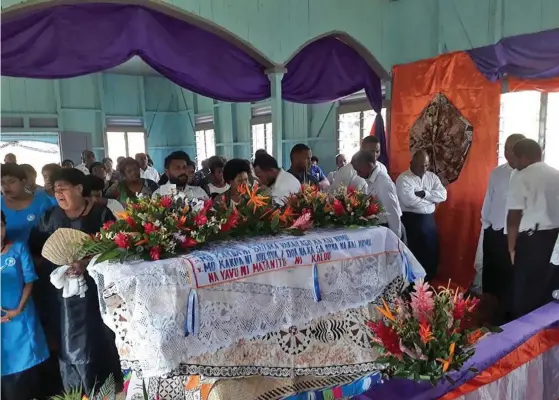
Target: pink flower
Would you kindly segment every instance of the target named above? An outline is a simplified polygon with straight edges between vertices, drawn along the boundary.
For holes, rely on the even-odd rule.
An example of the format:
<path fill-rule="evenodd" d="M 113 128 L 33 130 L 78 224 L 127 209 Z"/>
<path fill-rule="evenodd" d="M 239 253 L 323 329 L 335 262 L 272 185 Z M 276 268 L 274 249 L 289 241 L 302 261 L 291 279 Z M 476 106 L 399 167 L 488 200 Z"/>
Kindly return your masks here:
<path fill-rule="evenodd" d="M 157 231 L 157 227 L 153 224 L 149 222 L 148 222 L 143 225 L 145 234 L 149 235 L 149 234 Z"/>
<path fill-rule="evenodd" d="M 194 219 L 194 223 L 198 226 L 201 226 L 207 223 L 207 218 L 203 210 L 197 214 Z"/>
<path fill-rule="evenodd" d="M 129 247 L 130 243 L 130 238 L 127 234 L 120 232 L 122 233 L 117 233 L 114 239 L 114 243 L 116 244 L 118 248 L 122 248 L 125 249 Z"/>
<path fill-rule="evenodd" d="M 108 230 L 112 227 L 111 226 L 115 224 L 115 221 L 108 221 L 104 223 L 102 227 L 103 230 Z"/>
<path fill-rule="evenodd" d="M 433 292 L 430 289 L 430 285 L 421 279 L 415 282 L 414 289 L 411 293 L 411 300 L 410 304 L 414 317 L 421 320 L 425 319 L 429 319 L 433 310 L 434 306 Z"/>
<path fill-rule="evenodd" d="M 288 228 L 291 229 L 303 231 L 310 229 L 313 225 L 312 216 L 311 212 L 307 210 L 304 210 L 302 215 L 294 221 L 292 225 L 292 226 Z"/>
<path fill-rule="evenodd" d="M 332 207 L 333 207 L 334 216 L 335 215 L 339 217 L 345 213 L 344 205 L 339 199 L 334 200 Z"/>
<path fill-rule="evenodd" d="M 354 194 L 356 190 L 355 191 L 355 187 L 352 185 L 350 185 L 347 189 L 347 193 L 350 195 Z"/>
<path fill-rule="evenodd" d="M 129 226 L 133 228 L 136 227 L 136 223 L 134 219 L 130 216 L 126 216 L 124 220 Z"/>
<path fill-rule="evenodd" d="M 171 207 L 172 203 L 172 199 L 169 197 L 165 196 L 160 199 L 160 206 L 166 208 L 167 208 Z"/>
<path fill-rule="evenodd" d="M 378 214 L 379 208 L 378 204 L 374 202 L 371 202 L 365 211 L 365 216 L 370 216 Z"/>
<path fill-rule="evenodd" d="M 155 246 L 150 249 L 150 258 L 153 260 L 159 260 L 160 258 L 161 253 L 161 249 L 159 246 Z"/>
<path fill-rule="evenodd" d="M 190 237 L 188 237 L 184 239 L 180 244 L 182 248 L 189 248 L 194 247 L 199 244 L 198 243 L 196 240 Z"/>

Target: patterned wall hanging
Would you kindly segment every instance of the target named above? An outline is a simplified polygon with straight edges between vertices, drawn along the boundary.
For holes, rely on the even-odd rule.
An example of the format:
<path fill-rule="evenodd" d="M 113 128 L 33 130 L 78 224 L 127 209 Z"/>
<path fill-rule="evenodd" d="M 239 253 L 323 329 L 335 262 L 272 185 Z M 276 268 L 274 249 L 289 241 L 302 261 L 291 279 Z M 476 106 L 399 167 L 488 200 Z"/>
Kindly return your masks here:
<path fill-rule="evenodd" d="M 410 149 L 412 154 L 419 150 L 426 151 L 430 158 L 431 171 L 437 174 L 445 186 L 457 180 L 464 165 L 473 139 L 473 126 L 449 100 L 444 94 L 438 92 L 421 113 L 410 130 Z"/>

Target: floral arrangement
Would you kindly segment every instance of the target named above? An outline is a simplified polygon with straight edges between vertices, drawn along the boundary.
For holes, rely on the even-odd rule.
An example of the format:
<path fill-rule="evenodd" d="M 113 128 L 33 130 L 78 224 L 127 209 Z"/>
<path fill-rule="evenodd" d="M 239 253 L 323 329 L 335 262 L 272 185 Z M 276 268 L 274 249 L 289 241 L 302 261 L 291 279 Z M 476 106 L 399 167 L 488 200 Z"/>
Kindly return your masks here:
<path fill-rule="evenodd" d="M 471 328 L 479 299 L 464 298 L 464 294 L 449 287 L 436 291 L 427 283 L 421 280 L 416 283 L 409 299 L 397 299 L 393 309 L 383 300 L 383 307 L 376 307 L 384 318 L 375 322 L 371 321 L 367 323 L 373 334 L 372 344 L 380 349 L 382 355 L 377 361 L 386 365 L 389 375 L 403 377 L 417 381 L 427 380 L 434 384 L 443 377 L 453 382 L 447 374 L 451 371 L 461 369 L 465 362 L 472 357 L 475 351 L 474 345 L 490 331 L 498 331 L 497 329 L 481 328 Z"/>
<path fill-rule="evenodd" d="M 379 204 L 374 198 L 352 189 L 337 191 L 332 197 L 309 186 L 303 186 L 301 192 L 288 198 L 284 206 L 277 206 L 258 184 L 241 186 L 237 189 L 240 194 L 240 200 L 233 204 L 223 195 L 214 200 L 184 199 L 181 195 L 148 197 L 141 195 L 134 199 L 128 200 L 125 211 L 116 216 L 118 220 L 105 223 L 100 232 L 88 239 L 82 245 L 81 253 L 86 257 L 99 255 L 96 262 L 133 259 L 157 260 L 184 253 L 201 244 L 230 237 L 243 237 L 276 234 L 282 232 L 301 234 L 313 227 L 365 225 L 375 225 L 382 210 Z"/>

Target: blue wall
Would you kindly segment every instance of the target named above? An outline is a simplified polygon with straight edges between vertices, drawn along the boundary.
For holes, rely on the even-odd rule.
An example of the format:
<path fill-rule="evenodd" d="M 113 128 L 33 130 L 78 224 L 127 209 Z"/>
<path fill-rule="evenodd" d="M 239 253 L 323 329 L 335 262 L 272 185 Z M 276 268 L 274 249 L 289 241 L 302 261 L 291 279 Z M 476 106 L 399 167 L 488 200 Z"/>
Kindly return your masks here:
<path fill-rule="evenodd" d="M 559 27 L 559 1 L 555 0 L 416 0 L 351 0 L 170 0 L 170 4 L 201 16 L 224 27 L 250 43 L 275 62 L 283 63 L 306 42 L 319 35 L 333 31 L 345 31 L 367 47 L 388 71 L 393 65 L 431 57 L 443 52 L 467 49 L 493 43 L 503 37 Z M 58 81 L 2 78 L 2 116 L 55 116 L 58 120 L 58 130 L 92 132 L 94 149 L 99 157 L 104 154 L 104 121 L 107 116 L 129 116 L 142 117 L 149 132 L 148 149 L 160 169 L 164 155 L 175 149 L 183 149 L 194 156 L 193 123 L 196 115 L 214 114 L 218 154 L 228 157 L 250 157 L 250 131 L 251 104 L 217 102 L 182 89 L 161 77 L 122 75 L 104 73 Z M 284 165 L 289 150 L 296 142 L 307 142 L 321 159 L 326 170 L 333 168 L 337 145 L 336 105 L 327 104 L 314 106 L 299 105 L 285 102 L 283 108 Z M 19 0 L 3 0 L 3 9 Z"/>

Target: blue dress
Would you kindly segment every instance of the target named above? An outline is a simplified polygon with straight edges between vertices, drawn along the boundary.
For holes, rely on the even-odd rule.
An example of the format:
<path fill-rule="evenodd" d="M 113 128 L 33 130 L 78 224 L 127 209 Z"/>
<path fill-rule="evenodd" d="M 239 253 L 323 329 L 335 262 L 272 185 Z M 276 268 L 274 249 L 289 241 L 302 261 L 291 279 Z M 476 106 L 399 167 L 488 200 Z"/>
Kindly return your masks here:
<path fill-rule="evenodd" d="M 19 241 L 25 243 L 27 243 L 31 229 L 36 225 L 40 218 L 46 211 L 54 206 L 56 202 L 53 197 L 49 196 L 46 192 L 37 192 L 34 196 L 30 204 L 27 208 L 20 210 L 15 210 L 8 208 L 5 204 L 4 196 L 1 197 L 0 203 L 1 208 L 5 215 L 6 219 L 6 237 L 13 242 Z"/>
<path fill-rule="evenodd" d="M 47 360 L 50 355 L 48 346 L 44 332 L 36 312 L 32 298 L 30 297 L 22 313 L 8 322 L 3 323 L 1 327 L 1 375 L 4 376 L 24 371 Z M 1 308 L 8 310 L 16 309 L 19 305 L 25 284 L 37 280 L 37 278 L 30 253 L 26 246 L 20 242 L 14 242 L 6 253 L 1 256 Z"/>

